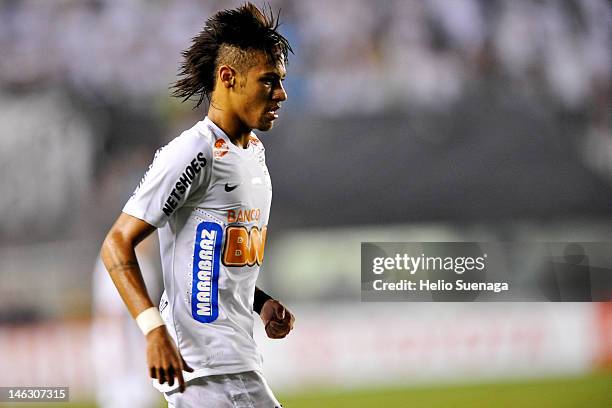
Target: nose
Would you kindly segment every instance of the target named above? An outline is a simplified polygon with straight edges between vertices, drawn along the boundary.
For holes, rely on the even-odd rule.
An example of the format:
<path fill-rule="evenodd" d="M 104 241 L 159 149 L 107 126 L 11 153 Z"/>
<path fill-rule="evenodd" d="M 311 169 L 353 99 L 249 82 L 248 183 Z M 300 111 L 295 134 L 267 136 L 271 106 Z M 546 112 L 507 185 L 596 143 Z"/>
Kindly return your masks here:
<path fill-rule="evenodd" d="M 278 87 L 275 88 L 273 95 L 273 100 L 278 101 L 286 101 L 288 96 L 286 91 L 283 86 L 282 82 L 278 81 Z"/>

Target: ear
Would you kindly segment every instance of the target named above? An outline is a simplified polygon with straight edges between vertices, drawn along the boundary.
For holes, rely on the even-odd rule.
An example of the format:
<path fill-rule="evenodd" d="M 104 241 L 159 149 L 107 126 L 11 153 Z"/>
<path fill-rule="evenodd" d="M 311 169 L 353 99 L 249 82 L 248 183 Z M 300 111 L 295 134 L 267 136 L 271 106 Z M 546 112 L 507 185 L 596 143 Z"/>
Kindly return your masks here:
<path fill-rule="evenodd" d="M 229 88 L 233 87 L 235 83 L 236 79 L 236 73 L 234 69 L 227 65 L 222 65 L 219 69 L 218 73 L 220 81 L 224 87 Z"/>

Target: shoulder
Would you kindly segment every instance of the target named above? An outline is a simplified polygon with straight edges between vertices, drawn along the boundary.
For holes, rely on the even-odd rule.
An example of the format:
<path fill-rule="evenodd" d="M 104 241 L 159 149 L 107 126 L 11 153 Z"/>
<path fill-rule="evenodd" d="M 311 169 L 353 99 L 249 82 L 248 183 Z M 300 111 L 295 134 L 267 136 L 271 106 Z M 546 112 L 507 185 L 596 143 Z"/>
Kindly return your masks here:
<path fill-rule="evenodd" d="M 211 160 L 214 141 L 214 135 L 204 126 L 199 122 L 191 128 L 186 130 L 172 140 L 165 146 L 160 149 L 156 155 L 162 156 L 164 161 L 170 161 L 176 163 L 180 163 L 195 159 L 200 162 Z"/>
<path fill-rule="evenodd" d="M 214 133 L 202 122 L 198 122 L 191 128 L 186 130 L 170 143 L 175 143 L 182 148 L 189 148 L 189 150 L 206 150 L 211 153 L 215 140 Z"/>

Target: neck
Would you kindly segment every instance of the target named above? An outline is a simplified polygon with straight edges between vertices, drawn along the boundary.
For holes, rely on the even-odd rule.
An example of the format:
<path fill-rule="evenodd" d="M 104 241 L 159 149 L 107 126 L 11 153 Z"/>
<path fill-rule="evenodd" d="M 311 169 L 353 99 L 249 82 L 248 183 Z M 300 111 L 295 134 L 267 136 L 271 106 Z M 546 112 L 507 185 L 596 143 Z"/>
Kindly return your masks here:
<path fill-rule="evenodd" d="M 216 107 L 211 103 L 207 116 L 216 125 L 225 133 L 233 144 L 244 149 L 248 146 L 251 129 L 244 126 L 236 116 L 223 109 Z"/>

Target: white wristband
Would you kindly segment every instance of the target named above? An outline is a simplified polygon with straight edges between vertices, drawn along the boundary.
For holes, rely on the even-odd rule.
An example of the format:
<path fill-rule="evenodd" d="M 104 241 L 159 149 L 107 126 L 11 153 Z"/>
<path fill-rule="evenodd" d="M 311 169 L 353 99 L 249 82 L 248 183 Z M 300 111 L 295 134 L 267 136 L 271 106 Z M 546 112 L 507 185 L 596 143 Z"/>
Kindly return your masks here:
<path fill-rule="evenodd" d="M 145 336 L 151 331 L 156 328 L 165 324 L 161 317 L 160 313 L 157 307 L 151 307 L 141 312 L 136 318 L 136 321 L 139 327 Z"/>

